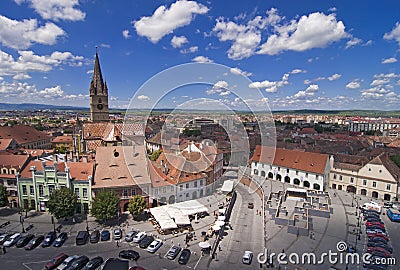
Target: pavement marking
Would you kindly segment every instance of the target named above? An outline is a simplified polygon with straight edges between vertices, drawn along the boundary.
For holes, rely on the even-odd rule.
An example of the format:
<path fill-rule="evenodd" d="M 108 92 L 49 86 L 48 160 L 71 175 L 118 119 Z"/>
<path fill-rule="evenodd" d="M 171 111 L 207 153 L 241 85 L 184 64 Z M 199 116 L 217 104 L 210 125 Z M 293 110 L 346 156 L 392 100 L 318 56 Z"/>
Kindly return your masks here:
<path fill-rule="evenodd" d="M 194 269 L 196 269 L 199 263 L 204 256 L 200 256 L 194 267 Z"/>
<path fill-rule="evenodd" d="M 44 261 L 32 262 L 26 263 L 22 263 L 22 265 L 30 270 L 34 270 L 27 265 L 31 264 L 40 264 L 38 263 L 42 264 L 48 262 L 48 260 Z"/>

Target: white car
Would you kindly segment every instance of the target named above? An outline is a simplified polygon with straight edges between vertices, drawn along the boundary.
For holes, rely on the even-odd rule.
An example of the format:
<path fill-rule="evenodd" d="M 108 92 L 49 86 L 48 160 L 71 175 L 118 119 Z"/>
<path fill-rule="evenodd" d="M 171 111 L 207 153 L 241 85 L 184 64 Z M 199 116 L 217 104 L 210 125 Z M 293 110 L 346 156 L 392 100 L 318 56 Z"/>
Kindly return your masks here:
<path fill-rule="evenodd" d="M 164 243 L 160 240 L 159 239 L 155 239 L 147 248 L 147 251 L 151 253 L 155 253 L 162 245 Z"/>
<path fill-rule="evenodd" d="M 78 258 L 80 256 L 74 255 L 72 256 L 70 256 L 63 261 L 58 267 L 57 270 L 63 270 L 68 268 L 66 267 L 69 267 L 72 261 Z"/>
<path fill-rule="evenodd" d="M 148 235 L 144 232 L 139 232 L 139 233 L 135 235 L 135 237 L 131 240 L 135 243 L 138 243 L 139 242 Z"/>
<path fill-rule="evenodd" d="M 250 265 L 252 261 L 253 256 L 253 252 L 249 251 L 245 251 L 243 256 L 242 259 L 243 264 L 247 264 Z"/>
<path fill-rule="evenodd" d="M 118 240 L 122 238 L 122 230 L 120 228 L 116 228 L 115 230 L 114 228 L 114 240 Z"/>
<path fill-rule="evenodd" d="M 10 247 L 16 243 L 19 239 L 21 236 L 21 234 L 20 233 L 16 233 L 12 235 L 8 240 L 3 243 L 4 246 L 6 247 Z"/>

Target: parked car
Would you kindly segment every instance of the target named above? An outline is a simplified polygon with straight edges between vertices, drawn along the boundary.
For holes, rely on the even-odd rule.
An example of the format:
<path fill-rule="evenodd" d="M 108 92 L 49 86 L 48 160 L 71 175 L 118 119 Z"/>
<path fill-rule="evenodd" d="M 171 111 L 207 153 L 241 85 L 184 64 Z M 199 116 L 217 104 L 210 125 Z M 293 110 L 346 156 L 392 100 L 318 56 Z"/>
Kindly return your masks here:
<path fill-rule="evenodd" d="M 110 239 L 110 232 L 107 230 L 103 230 L 101 233 L 101 241 L 106 241 Z"/>
<path fill-rule="evenodd" d="M 366 234 L 374 234 L 379 233 L 386 234 L 386 232 L 380 229 L 366 229 Z"/>
<path fill-rule="evenodd" d="M 24 250 L 31 250 L 35 248 L 40 245 L 43 240 L 44 240 L 44 236 L 43 235 L 39 235 L 37 236 L 30 241 L 24 248 L 26 249 Z"/>
<path fill-rule="evenodd" d="M 76 245 L 85 245 L 87 242 L 89 237 L 89 233 L 86 231 L 79 231 L 76 237 Z"/>
<path fill-rule="evenodd" d="M 155 253 L 163 244 L 163 242 L 159 239 L 155 239 L 155 240 L 151 242 L 151 244 L 147 247 L 147 251 L 151 253 Z"/>
<path fill-rule="evenodd" d="M 181 250 L 181 247 L 177 246 L 172 246 L 167 253 L 166 257 L 171 260 L 175 259 L 177 255 L 178 255 Z"/>
<path fill-rule="evenodd" d="M 384 240 L 389 241 L 389 237 L 386 235 L 381 233 L 377 233 L 375 234 L 367 234 L 367 235 L 370 239 L 379 238 L 386 239 Z"/>
<path fill-rule="evenodd" d="M 115 228 L 113 232 L 114 234 L 114 240 L 120 240 L 122 237 L 122 230 L 120 228 L 116 228 L 116 230 Z"/>
<path fill-rule="evenodd" d="M 130 270 L 146 270 L 146 269 L 140 266 L 133 266 L 128 269 Z"/>
<path fill-rule="evenodd" d="M 64 254 L 65 253 L 61 253 L 59 254 L 53 258 L 52 259 L 52 260 L 46 263 L 44 267 L 47 270 L 54 269 L 60 265 L 67 257 L 68 259 L 68 255 Z"/>
<path fill-rule="evenodd" d="M 51 246 L 54 241 L 56 240 L 57 236 L 56 232 L 49 232 L 46 236 L 41 246 L 43 247 L 47 247 Z"/>
<path fill-rule="evenodd" d="M 20 233 L 16 233 L 12 235 L 8 240 L 3 243 L 4 246 L 6 247 L 10 247 L 12 246 L 20 239 L 21 235 Z"/>
<path fill-rule="evenodd" d="M 137 261 L 138 260 L 140 256 L 139 253 L 133 250 L 123 250 L 119 253 L 119 257 L 125 259 L 133 260 Z"/>
<path fill-rule="evenodd" d="M 96 243 L 98 242 L 100 238 L 100 234 L 99 230 L 94 230 L 90 235 L 90 243 Z"/>
<path fill-rule="evenodd" d="M 191 252 L 189 249 L 183 249 L 178 259 L 179 264 L 187 264 L 187 262 L 188 262 L 190 258 Z"/>
<path fill-rule="evenodd" d="M 380 242 L 372 242 L 368 241 L 367 243 L 367 247 L 379 247 L 384 249 L 391 253 L 393 253 L 393 249 L 389 244 L 385 244 Z"/>
<path fill-rule="evenodd" d="M 65 232 L 61 232 L 63 233 L 60 233 L 56 239 L 53 244 L 54 247 L 61 247 L 67 239 L 68 238 L 68 234 Z"/>
<path fill-rule="evenodd" d="M 386 240 L 382 238 L 377 237 L 375 238 L 370 238 L 369 237 L 368 242 L 378 242 L 383 243 L 387 245 L 388 244 L 388 240 L 387 242 Z"/>
<path fill-rule="evenodd" d="M 147 248 L 154 240 L 154 237 L 151 236 L 147 236 L 141 240 L 139 244 L 139 247 L 145 249 L 143 248 Z"/>
<path fill-rule="evenodd" d="M 371 252 L 377 251 L 381 252 L 387 255 L 391 255 L 392 254 L 388 251 L 380 247 L 368 247 L 367 250 L 368 253 L 373 253 Z"/>
<path fill-rule="evenodd" d="M 63 261 L 58 267 L 57 270 L 63 270 L 67 269 L 68 265 L 69 267 L 75 259 L 79 258 L 79 256 L 75 255 L 71 256 L 70 256 Z"/>
<path fill-rule="evenodd" d="M 6 243 L 7 239 L 8 241 L 9 239 L 13 234 L 10 234 L 10 233 L 8 234 L 4 234 L 0 236 L 0 245 L 3 245 L 5 241 Z"/>
<path fill-rule="evenodd" d="M 394 205 L 393 204 L 392 202 L 384 202 L 384 203 L 383 207 L 386 208 L 390 208 Z"/>
<path fill-rule="evenodd" d="M 372 253 L 371 251 L 371 255 L 374 256 L 376 256 L 386 258 L 390 258 L 393 256 L 389 253 L 388 255 L 388 252 L 373 251 Z"/>
<path fill-rule="evenodd" d="M 368 226 L 375 226 L 373 225 L 379 226 L 383 226 L 384 228 L 384 223 L 381 221 L 367 221 L 365 225 Z"/>
<path fill-rule="evenodd" d="M 131 242 L 136 235 L 137 235 L 139 231 L 137 231 L 133 230 L 133 231 L 128 232 L 125 238 L 126 243 L 127 242 Z"/>
<path fill-rule="evenodd" d="M 386 229 L 384 227 L 376 226 L 378 225 L 374 225 L 372 226 L 368 226 L 367 225 L 366 230 L 380 230 L 384 232 L 386 232 Z"/>
<path fill-rule="evenodd" d="M 73 260 L 73 261 L 70 265 L 69 264 L 65 270 L 80 270 L 89 262 L 89 258 L 86 256 L 81 256 Z"/>
<path fill-rule="evenodd" d="M 132 240 L 133 242 L 138 243 L 144 238 L 148 235 L 144 232 L 140 232 L 134 236 Z"/>
<path fill-rule="evenodd" d="M 96 257 L 92 259 L 88 262 L 87 263 L 82 269 L 83 270 L 92 270 L 96 269 L 103 264 L 104 261 L 102 257 L 98 256 L 99 257 Z"/>
<path fill-rule="evenodd" d="M 245 251 L 243 255 L 242 260 L 243 264 L 247 264 L 250 265 L 252 261 L 253 256 L 253 252 L 249 251 Z"/>
<path fill-rule="evenodd" d="M 28 234 L 23 236 L 17 241 L 16 246 L 18 248 L 20 248 L 26 246 L 34 237 L 34 235 L 32 234 Z"/>

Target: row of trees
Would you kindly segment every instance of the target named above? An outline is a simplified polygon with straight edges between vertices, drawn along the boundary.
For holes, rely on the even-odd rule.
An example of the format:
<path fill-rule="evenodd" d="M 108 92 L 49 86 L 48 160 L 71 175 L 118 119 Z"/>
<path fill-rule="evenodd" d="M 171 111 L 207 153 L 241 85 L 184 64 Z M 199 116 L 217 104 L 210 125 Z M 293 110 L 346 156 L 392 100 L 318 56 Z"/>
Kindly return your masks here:
<path fill-rule="evenodd" d="M 50 196 L 47 204 L 50 213 L 56 217 L 57 219 L 70 217 L 74 215 L 76 211 L 76 207 L 78 199 L 75 193 L 70 188 L 61 188 L 54 191 Z M 91 213 L 95 218 L 101 222 L 114 218 L 118 215 L 119 207 L 119 197 L 114 191 L 108 190 L 103 190 L 97 193 L 92 203 Z M 141 214 L 146 207 L 146 203 L 143 197 L 138 194 L 131 199 L 128 206 L 128 210 L 134 218 Z"/>

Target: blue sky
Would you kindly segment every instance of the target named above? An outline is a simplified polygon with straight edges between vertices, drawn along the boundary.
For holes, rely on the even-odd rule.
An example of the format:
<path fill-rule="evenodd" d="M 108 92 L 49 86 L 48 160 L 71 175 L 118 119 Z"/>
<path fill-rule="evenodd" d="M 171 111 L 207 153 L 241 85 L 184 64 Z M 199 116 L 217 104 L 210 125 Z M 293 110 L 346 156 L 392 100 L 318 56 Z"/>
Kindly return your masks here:
<path fill-rule="evenodd" d="M 241 101 L 263 108 L 269 106 L 272 110 L 287 109 L 377 109 L 388 110 L 399 109 L 400 91 L 399 51 L 400 45 L 400 3 L 395 0 L 371 1 L 367 7 L 364 1 L 316 1 L 302 0 L 258 1 L 250 0 L 214 1 L 175 1 L 121 0 L 117 1 L 81 0 L 2 0 L 0 6 L 0 102 L 20 103 L 27 102 L 88 106 L 89 100 L 88 95 L 95 48 L 98 47 L 102 70 L 109 89 L 111 108 L 126 108 L 132 100 L 144 107 L 153 105 L 164 90 L 161 82 L 151 89 L 144 87 L 136 94 L 138 89 L 155 75 L 177 65 L 204 62 L 226 65 L 226 72 L 204 79 L 205 84 L 191 87 L 181 87 L 163 98 L 162 106 L 171 108 L 191 100 L 215 101 L 234 109 L 240 109 L 236 90 L 242 92 Z M 179 69 L 168 78 L 172 82 L 179 81 L 180 74 Z M 249 82 L 242 78 L 240 85 L 234 82 L 234 76 L 248 76 Z"/>

